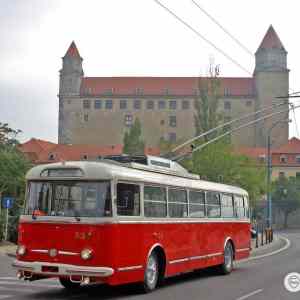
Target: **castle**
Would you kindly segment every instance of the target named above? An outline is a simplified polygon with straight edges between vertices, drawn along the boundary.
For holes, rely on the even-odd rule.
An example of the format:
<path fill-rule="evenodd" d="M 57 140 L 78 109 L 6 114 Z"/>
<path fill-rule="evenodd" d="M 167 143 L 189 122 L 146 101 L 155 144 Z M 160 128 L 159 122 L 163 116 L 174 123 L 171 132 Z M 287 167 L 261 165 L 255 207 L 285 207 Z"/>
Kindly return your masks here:
<path fill-rule="evenodd" d="M 157 147 L 161 138 L 174 142 L 187 140 L 195 135 L 194 115 L 195 111 L 194 102 L 197 91 L 198 77 L 85 77 L 82 65 L 83 60 L 74 42 L 72 42 L 63 59 L 63 65 L 60 71 L 59 98 L 59 125 L 58 140 L 60 144 L 82 144 L 113 145 L 122 144 L 124 134 L 137 118 L 141 121 L 143 135 L 147 145 Z M 233 78 L 219 77 L 222 94 L 219 103 L 219 110 L 223 113 L 225 121 L 239 117 L 244 114 L 248 114 L 280 100 L 275 97 L 288 95 L 289 87 L 289 71 L 287 67 L 287 53 L 273 27 L 270 26 L 255 54 L 255 69 L 252 77 L 237 77 Z M 286 118 L 286 114 L 281 115 L 236 132 L 231 137 L 232 143 L 237 146 L 258 147 L 265 146 L 268 130 L 277 120 Z M 273 146 L 278 147 L 288 142 L 288 123 L 283 123 L 271 130 L 274 141 Z M 288 103 L 279 109 L 288 109 Z"/>

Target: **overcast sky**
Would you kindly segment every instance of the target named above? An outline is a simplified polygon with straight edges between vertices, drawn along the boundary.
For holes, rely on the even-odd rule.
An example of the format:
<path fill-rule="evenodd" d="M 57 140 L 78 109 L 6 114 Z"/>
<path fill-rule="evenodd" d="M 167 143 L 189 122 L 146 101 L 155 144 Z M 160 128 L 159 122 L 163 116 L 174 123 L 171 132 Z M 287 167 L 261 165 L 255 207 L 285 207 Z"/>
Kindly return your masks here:
<path fill-rule="evenodd" d="M 84 60 L 83 64 L 85 76 L 124 76 L 128 75 L 143 76 L 194 76 L 205 74 L 209 60 L 212 56 L 216 64 L 220 64 L 221 76 L 249 76 L 246 72 L 240 69 L 182 25 L 152 0 L 77 0 L 0 0 L 0 122 L 8 122 L 10 126 L 23 130 L 22 141 L 34 137 L 57 142 L 58 98 L 58 72 L 61 67 L 61 58 L 65 53 L 71 41 L 75 41 Z M 299 18 L 299 2 L 290 0 L 282 1 L 259 0 L 245 1 L 229 0 L 225 1 L 213 0 L 196 0 L 204 8 L 254 53 L 271 23 L 275 28 L 288 53 L 288 66 L 290 70 L 290 86 L 293 91 L 300 91 L 300 58 L 300 43 L 298 38 Z M 254 58 L 236 45 L 189 0 L 160 0 L 172 9 L 210 40 L 229 54 L 252 73 L 254 66 Z M 297 136 L 294 120 L 290 127 L 290 136 Z M 296 115 L 300 117 L 300 110 Z"/>

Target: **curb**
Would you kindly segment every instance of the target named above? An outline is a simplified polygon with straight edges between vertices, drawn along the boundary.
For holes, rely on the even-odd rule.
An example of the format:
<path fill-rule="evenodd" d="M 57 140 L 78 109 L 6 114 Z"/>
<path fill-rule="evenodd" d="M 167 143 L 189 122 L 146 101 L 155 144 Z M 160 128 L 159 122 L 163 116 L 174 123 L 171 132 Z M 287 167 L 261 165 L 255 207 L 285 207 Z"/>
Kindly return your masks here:
<path fill-rule="evenodd" d="M 290 240 L 282 236 L 278 235 L 278 239 L 284 241 L 285 243 L 285 245 L 278 249 L 269 253 L 252 257 L 249 257 L 249 258 L 237 261 L 237 263 L 242 263 L 251 261 L 256 260 L 267 257 L 275 255 L 280 253 L 288 249 L 291 245 L 291 244 Z"/>

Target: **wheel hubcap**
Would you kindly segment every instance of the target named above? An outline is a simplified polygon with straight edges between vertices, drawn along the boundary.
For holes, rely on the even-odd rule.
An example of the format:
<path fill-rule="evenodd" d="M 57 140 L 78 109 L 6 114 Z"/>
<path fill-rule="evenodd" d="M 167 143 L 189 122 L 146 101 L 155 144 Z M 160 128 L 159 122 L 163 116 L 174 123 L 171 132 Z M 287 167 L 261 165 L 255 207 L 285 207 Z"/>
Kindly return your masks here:
<path fill-rule="evenodd" d="M 146 271 L 146 275 L 147 281 L 151 286 L 155 284 L 156 282 L 158 271 L 157 263 L 155 258 L 151 255 L 148 260 L 148 262 Z"/>
<path fill-rule="evenodd" d="M 231 246 L 227 246 L 225 249 L 224 258 L 225 265 L 227 269 L 230 269 L 232 266 L 232 253 Z"/>

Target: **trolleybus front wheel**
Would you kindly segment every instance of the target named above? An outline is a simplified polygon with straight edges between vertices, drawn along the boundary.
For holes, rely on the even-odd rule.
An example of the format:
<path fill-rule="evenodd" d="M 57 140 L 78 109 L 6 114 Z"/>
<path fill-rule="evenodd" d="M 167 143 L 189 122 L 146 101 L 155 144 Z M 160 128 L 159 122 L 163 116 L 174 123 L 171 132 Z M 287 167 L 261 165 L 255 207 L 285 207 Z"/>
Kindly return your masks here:
<path fill-rule="evenodd" d="M 143 290 L 148 293 L 149 292 L 153 291 L 156 287 L 158 283 L 159 277 L 159 261 L 156 252 L 152 252 L 150 256 L 148 258 L 144 274 Z"/>

